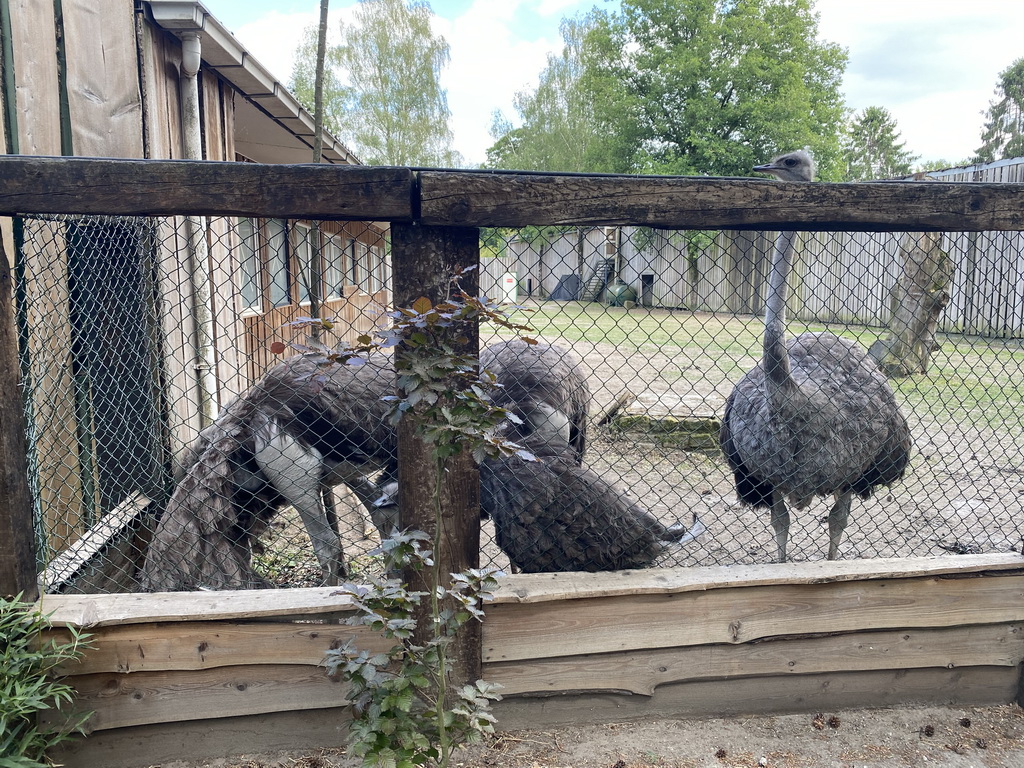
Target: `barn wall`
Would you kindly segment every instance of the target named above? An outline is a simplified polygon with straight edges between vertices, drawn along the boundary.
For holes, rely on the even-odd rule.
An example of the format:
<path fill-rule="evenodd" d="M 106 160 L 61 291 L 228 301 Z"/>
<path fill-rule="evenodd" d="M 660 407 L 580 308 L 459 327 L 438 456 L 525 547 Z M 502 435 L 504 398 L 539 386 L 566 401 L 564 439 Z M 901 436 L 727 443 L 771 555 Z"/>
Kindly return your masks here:
<path fill-rule="evenodd" d="M 537 574 L 505 577 L 486 613 L 483 636 L 483 677 L 506 687 L 496 709 L 500 729 L 633 720 L 647 716 L 694 717 L 913 704 L 981 705 L 1011 702 L 1017 697 L 1024 650 L 1024 559 L 1014 553 L 897 560 L 871 560 L 587 574 Z M 83 626 L 94 633 L 94 646 L 68 673 L 81 710 L 93 710 L 91 736 L 50 755 L 71 768 L 142 766 L 172 759 L 197 760 L 259 750 L 342 745 L 347 710 L 343 685 L 328 678 L 319 663 L 328 647 L 353 635 L 354 628 L 336 624 L 349 605 L 326 588 L 263 592 L 47 597 L 45 606 L 58 624 Z M 361 634 L 369 649 L 380 649 L 383 639 Z"/>

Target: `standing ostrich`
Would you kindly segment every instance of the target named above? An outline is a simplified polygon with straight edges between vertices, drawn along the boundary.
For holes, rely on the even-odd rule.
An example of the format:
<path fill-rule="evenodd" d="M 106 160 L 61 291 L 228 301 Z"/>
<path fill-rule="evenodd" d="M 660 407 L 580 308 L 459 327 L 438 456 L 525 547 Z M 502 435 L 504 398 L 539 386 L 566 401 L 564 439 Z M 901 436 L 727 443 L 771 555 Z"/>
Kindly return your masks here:
<path fill-rule="evenodd" d="M 829 560 L 835 559 L 848 519 L 853 493 L 867 499 L 878 485 L 889 485 L 902 477 L 909 460 L 910 440 L 909 428 L 886 379 L 860 345 L 829 333 L 807 333 L 785 340 L 785 307 L 796 232 L 779 232 L 773 251 L 766 308 L 762 361 L 739 381 L 727 401 L 720 437 L 723 450 L 734 475 L 739 501 L 756 508 L 770 508 L 780 562 L 785 562 L 790 521 L 786 500 L 802 510 L 814 496 L 834 495 L 835 502 L 829 513 Z M 814 163 L 806 152 L 798 151 L 775 158 L 771 163 L 753 168 L 784 181 L 810 182 L 814 176 Z"/>

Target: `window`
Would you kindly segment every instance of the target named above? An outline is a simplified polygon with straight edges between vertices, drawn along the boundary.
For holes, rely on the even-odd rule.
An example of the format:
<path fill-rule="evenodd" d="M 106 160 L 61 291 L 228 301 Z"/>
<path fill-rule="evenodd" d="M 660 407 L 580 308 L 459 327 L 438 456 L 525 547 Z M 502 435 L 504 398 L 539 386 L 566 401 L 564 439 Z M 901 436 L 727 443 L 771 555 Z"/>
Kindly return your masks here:
<path fill-rule="evenodd" d="M 242 309 L 262 309 L 261 263 L 258 230 L 253 220 L 248 218 L 238 218 L 238 233 L 240 241 L 239 270 L 241 285 L 239 286 L 242 305 Z"/>
<path fill-rule="evenodd" d="M 312 282 L 312 263 L 313 245 L 311 240 L 312 236 L 312 231 L 309 225 L 301 223 L 295 223 L 292 232 L 298 279 L 298 300 L 300 304 L 311 302 L 310 289 Z"/>
<path fill-rule="evenodd" d="M 338 298 L 342 296 L 342 287 L 344 282 L 345 264 L 345 255 L 340 236 L 336 235 L 325 238 L 323 257 L 325 268 L 326 298 Z"/>
<path fill-rule="evenodd" d="M 283 219 L 271 219 L 267 221 L 268 245 L 267 263 L 270 301 L 273 307 L 278 307 L 290 304 L 291 300 L 289 288 L 290 278 L 287 249 L 287 225 Z"/>

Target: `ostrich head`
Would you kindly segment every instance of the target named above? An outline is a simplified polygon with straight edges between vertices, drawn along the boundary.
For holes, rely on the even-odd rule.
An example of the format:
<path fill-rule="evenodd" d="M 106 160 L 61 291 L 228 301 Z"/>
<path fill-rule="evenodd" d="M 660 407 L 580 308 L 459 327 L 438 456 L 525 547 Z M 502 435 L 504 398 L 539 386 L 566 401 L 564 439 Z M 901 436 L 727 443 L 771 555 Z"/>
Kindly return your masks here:
<path fill-rule="evenodd" d="M 776 157 L 768 164 L 755 166 L 752 171 L 770 174 L 782 181 L 795 181 L 808 182 L 813 181 L 815 173 L 815 164 L 810 155 L 802 149 Z"/>

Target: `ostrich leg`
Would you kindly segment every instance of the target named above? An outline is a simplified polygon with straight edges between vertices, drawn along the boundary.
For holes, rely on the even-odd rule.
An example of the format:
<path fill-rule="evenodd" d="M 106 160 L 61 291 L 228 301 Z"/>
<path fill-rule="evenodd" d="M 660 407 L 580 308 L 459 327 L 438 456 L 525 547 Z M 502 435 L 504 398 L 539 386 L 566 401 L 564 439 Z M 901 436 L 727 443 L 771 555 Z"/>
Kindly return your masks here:
<path fill-rule="evenodd" d="M 337 585 L 346 573 L 343 556 L 337 532 L 330 526 L 321 491 L 322 456 L 317 451 L 303 447 L 296 439 L 285 433 L 277 431 L 263 444 L 258 444 L 254 453 L 254 459 L 268 480 L 298 511 L 310 537 L 327 585 Z"/>
<path fill-rule="evenodd" d="M 784 496 L 776 490 L 772 493 L 771 512 L 771 523 L 775 531 L 778 554 L 778 562 L 782 563 L 786 562 L 787 554 L 787 547 L 790 523 L 790 515 L 787 509 Z"/>
<path fill-rule="evenodd" d="M 835 496 L 836 500 L 829 514 L 829 547 L 827 559 L 832 560 L 837 559 L 839 543 L 847 525 L 853 494 L 852 490 Z"/>

